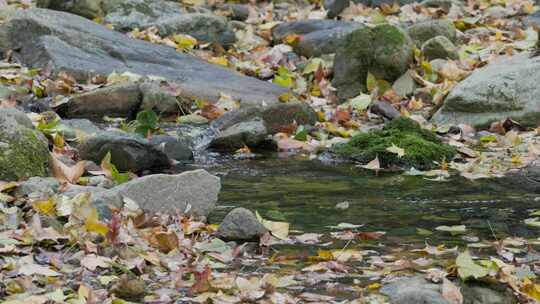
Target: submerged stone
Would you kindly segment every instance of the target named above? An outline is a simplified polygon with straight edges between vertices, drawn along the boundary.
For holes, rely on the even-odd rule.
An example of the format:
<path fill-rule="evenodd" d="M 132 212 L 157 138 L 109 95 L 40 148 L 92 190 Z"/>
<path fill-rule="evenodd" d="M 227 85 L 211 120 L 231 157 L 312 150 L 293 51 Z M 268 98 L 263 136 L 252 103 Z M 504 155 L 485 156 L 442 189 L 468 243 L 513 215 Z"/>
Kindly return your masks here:
<path fill-rule="evenodd" d="M 432 169 L 438 166 L 435 162 L 440 162 L 444 160 L 450 161 L 455 154 L 455 149 L 449 145 L 443 144 L 439 138 L 431 131 L 423 129 L 419 124 L 408 118 L 400 117 L 386 124 L 382 130 L 376 130 L 354 136 L 349 142 L 341 146 L 337 147 L 335 151 L 340 155 L 353 159 L 362 163 L 367 163 L 378 157 L 380 162 L 381 168 L 386 168 L 395 167 L 408 168 L 412 167 L 424 170 Z M 394 145 L 404 150 L 404 154 L 401 158 L 395 153 L 386 150 Z"/>

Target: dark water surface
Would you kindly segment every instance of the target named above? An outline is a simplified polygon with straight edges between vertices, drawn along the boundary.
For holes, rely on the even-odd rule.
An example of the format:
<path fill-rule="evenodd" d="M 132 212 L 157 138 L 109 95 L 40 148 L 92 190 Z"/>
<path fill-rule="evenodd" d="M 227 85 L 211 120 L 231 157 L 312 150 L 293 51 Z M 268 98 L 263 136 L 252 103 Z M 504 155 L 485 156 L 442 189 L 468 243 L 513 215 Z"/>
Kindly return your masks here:
<path fill-rule="evenodd" d="M 461 239 L 446 232 L 434 231 L 435 226 L 467 225 L 467 236 L 476 236 L 482 239 L 502 238 L 507 236 L 538 237 L 538 230 L 524 225 L 523 220 L 534 210 L 540 208 L 539 195 L 510 184 L 506 179 L 497 179 L 470 181 L 460 177 L 453 177 L 445 181 L 431 181 L 423 177 L 384 173 L 377 175 L 357 168 L 350 164 L 328 164 L 311 160 L 266 158 L 255 160 L 232 160 L 204 167 L 222 178 L 222 187 L 217 210 L 209 220 L 218 223 L 233 207 L 245 207 L 258 212 L 267 219 L 291 222 L 291 230 L 306 232 L 327 232 L 331 230 L 328 226 L 336 225 L 343 222 L 364 225 L 359 231 L 386 231 L 389 238 L 396 237 L 402 242 L 416 243 L 431 239 L 435 242 L 459 243 Z M 349 208 L 344 210 L 336 209 L 336 204 L 349 201 Z M 433 231 L 432 235 L 419 234 L 417 228 Z"/>

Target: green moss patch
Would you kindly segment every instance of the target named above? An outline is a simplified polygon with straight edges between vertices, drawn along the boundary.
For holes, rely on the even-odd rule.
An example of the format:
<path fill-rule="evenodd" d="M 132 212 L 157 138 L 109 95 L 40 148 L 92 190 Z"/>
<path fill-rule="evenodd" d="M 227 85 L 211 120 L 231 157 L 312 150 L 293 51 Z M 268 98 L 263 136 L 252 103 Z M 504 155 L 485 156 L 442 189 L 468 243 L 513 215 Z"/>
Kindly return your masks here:
<path fill-rule="evenodd" d="M 454 148 L 441 142 L 434 133 L 424 129 L 417 123 L 407 118 L 399 118 L 390 122 L 381 130 L 372 131 L 354 136 L 348 143 L 341 146 L 335 150 L 338 154 L 358 161 L 362 163 L 366 163 L 378 157 L 382 168 L 397 167 L 407 168 L 412 167 L 424 170 L 432 169 L 437 166 L 436 162 L 440 162 L 443 160 L 449 160 L 454 156 L 456 152 Z M 403 149 L 406 153 L 401 157 L 387 150 L 393 145 Z"/>

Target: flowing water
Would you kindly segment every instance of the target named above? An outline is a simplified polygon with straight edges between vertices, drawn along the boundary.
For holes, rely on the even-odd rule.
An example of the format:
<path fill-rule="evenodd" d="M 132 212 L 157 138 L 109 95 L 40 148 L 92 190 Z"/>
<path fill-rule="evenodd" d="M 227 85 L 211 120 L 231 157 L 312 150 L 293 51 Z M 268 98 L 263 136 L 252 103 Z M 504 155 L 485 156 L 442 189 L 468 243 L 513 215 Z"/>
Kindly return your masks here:
<path fill-rule="evenodd" d="M 540 208 L 539 196 L 502 179 L 471 181 L 455 176 L 445 181 L 432 181 L 420 176 L 410 176 L 395 174 L 376 174 L 361 170 L 350 164 L 339 164 L 290 158 L 280 159 L 273 156 L 254 160 L 230 160 L 207 166 L 206 169 L 222 178 L 222 188 L 217 209 L 210 220 L 217 223 L 234 207 L 245 207 L 259 212 L 266 219 L 291 222 L 291 229 L 303 232 L 328 232 L 332 226 L 343 222 L 364 225 L 360 231 L 386 231 L 388 237 L 397 238 L 399 242 L 424 243 L 427 238 L 434 242 L 461 243 L 461 239 L 444 232 L 433 231 L 436 226 L 467 225 L 467 236 L 476 236 L 482 239 L 502 238 L 507 236 L 538 237 L 538 231 L 522 223 L 534 209 Z M 337 203 L 348 202 L 349 207 L 345 209 L 336 208 Z M 429 230 L 435 233 L 428 236 L 417 228 Z"/>

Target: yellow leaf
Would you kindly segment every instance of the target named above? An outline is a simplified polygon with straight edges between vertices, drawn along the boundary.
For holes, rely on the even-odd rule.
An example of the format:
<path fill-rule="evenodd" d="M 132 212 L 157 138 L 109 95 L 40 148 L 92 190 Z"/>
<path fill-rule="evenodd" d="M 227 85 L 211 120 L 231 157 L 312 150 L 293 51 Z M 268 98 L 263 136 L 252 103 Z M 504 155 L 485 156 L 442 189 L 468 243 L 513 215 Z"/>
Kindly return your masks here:
<path fill-rule="evenodd" d="M 532 283 L 527 277 L 523 281 L 523 285 L 521 289 L 522 292 L 534 299 L 540 301 L 540 285 Z"/>
<path fill-rule="evenodd" d="M 283 42 L 290 45 L 294 45 L 298 43 L 300 40 L 300 36 L 296 34 L 289 34 L 291 35 L 287 35 L 283 40 Z"/>
<path fill-rule="evenodd" d="M 516 165 L 520 165 L 522 164 L 522 160 L 520 156 L 520 155 L 515 154 L 517 155 L 513 155 L 511 160 L 512 164 Z"/>
<path fill-rule="evenodd" d="M 173 39 L 176 43 L 178 48 L 183 50 L 186 49 L 191 49 L 198 44 L 198 42 L 194 37 L 187 35 L 177 34 L 172 37 Z"/>
<path fill-rule="evenodd" d="M 215 64 L 220 65 L 227 67 L 229 64 L 229 62 L 227 58 L 223 56 L 219 56 L 221 57 L 210 57 L 212 58 L 208 59 L 208 62 Z"/>
<path fill-rule="evenodd" d="M 86 218 L 85 223 L 85 227 L 88 232 L 94 232 L 100 234 L 104 236 L 107 234 L 108 230 L 108 226 L 99 221 L 98 216 L 97 210 L 93 207 L 88 217 Z"/>
<path fill-rule="evenodd" d="M 368 285 L 368 289 L 373 290 L 381 288 L 381 284 L 379 283 L 371 283 L 373 284 Z"/>
<path fill-rule="evenodd" d="M 334 258 L 332 251 L 328 250 L 318 250 L 317 254 L 318 252 L 317 258 L 321 259 L 319 260 L 324 260 L 328 261 L 329 260 L 333 260 Z"/>
<path fill-rule="evenodd" d="M 54 199 L 52 198 L 47 199 L 49 200 L 42 201 L 38 201 L 33 203 L 33 208 L 40 213 L 45 215 L 54 216 L 56 213 L 56 203 Z"/>

